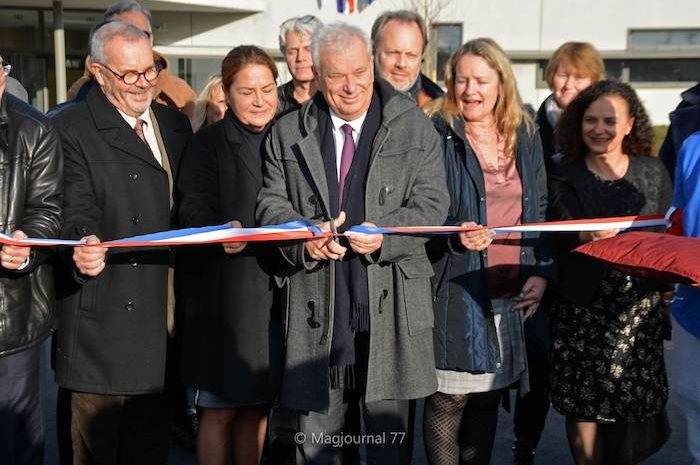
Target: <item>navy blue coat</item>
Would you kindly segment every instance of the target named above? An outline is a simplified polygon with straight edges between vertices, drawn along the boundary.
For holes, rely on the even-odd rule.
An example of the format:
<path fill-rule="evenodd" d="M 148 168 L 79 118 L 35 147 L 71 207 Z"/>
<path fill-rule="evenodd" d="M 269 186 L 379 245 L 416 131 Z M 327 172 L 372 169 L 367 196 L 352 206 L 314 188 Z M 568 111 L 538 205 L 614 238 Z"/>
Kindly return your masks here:
<path fill-rule="evenodd" d="M 491 303 L 487 285 L 488 251 L 476 252 L 468 251 L 460 244 L 457 235 L 432 240 L 428 247 L 435 271 L 433 279 L 435 320 L 434 327 L 436 368 L 479 373 L 496 371 L 500 357 Z M 456 117 L 451 128 L 440 115 L 432 118 L 443 142 L 448 189 L 452 199 L 446 224 L 458 224 L 465 221 L 487 224 L 485 187 L 482 171 L 476 155 L 465 139 L 462 119 Z M 540 138 L 537 131 L 529 132 L 523 125 L 518 132 L 516 164 L 523 186 L 522 209 L 522 222 L 528 223 L 545 221 L 548 199 L 545 169 Z M 522 241 L 520 286 L 533 274 L 552 280 L 555 276 L 555 269 L 548 243 L 537 233 L 524 233 Z"/>
<path fill-rule="evenodd" d="M 665 139 L 660 149 L 659 156 L 668 170 L 672 180 L 674 178 L 677 154 L 683 142 L 687 137 L 700 129 L 700 83 L 682 93 L 682 101 L 674 111 L 669 114 L 670 125 Z"/>

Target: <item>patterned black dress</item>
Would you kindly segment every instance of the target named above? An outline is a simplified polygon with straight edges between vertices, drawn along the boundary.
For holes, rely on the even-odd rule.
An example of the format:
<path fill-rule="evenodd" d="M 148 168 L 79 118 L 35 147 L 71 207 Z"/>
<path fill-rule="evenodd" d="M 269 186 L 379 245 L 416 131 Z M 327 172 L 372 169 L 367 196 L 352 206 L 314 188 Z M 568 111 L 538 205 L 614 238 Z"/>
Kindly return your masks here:
<path fill-rule="evenodd" d="M 557 241 L 561 255 L 560 265 L 562 282 L 551 312 L 552 345 L 551 400 L 558 412 L 583 420 L 601 422 L 640 422 L 662 411 L 669 395 L 663 356 L 662 322 L 658 285 L 574 256 L 568 252 L 579 243 L 570 235 Z M 552 177 L 552 217 L 563 218 L 607 217 L 640 214 L 663 213 L 668 206 L 671 194 L 670 180 L 658 160 L 647 157 L 631 157 L 628 172 L 623 179 L 612 181 L 602 180 L 586 169 L 582 160 L 564 167 L 566 174 Z"/>

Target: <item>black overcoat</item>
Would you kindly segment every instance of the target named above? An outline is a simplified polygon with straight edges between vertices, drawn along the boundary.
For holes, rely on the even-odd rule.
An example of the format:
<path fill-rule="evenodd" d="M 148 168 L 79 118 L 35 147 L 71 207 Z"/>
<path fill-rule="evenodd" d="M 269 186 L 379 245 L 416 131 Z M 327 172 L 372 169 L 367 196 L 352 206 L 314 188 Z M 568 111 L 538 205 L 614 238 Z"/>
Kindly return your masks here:
<path fill-rule="evenodd" d="M 185 316 L 183 327 L 183 377 L 186 384 L 212 392 L 236 405 L 250 405 L 272 401 L 278 384 L 274 370 L 280 365 L 276 361 L 281 343 L 280 320 L 272 314 L 273 296 L 271 277 L 265 272 L 265 258 L 271 246 L 258 243 L 249 243 L 241 253 L 227 255 L 220 244 L 191 247 L 178 263 L 184 286 Z M 262 155 L 243 140 L 246 131 L 228 110 L 223 120 L 202 129 L 195 136 L 183 160 L 181 176 L 178 181 L 178 197 L 181 201 L 178 211 L 180 225 L 189 227 L 221 224 L 237 219 L 245 227 L 255 227 L 256 197 L 262 185 Z"/>
<path fill-rule="evenodd" d="M 64 252 L 63 270 L 59 276 L 59 321 L 56 345 L 56 379 L 60 387 L 83 392 L 129 395 L 161 391 L 164 382 L 167 335 L 166 320 L 168 275 L 171 253 L 168 248 L 140 249 L 119 248 L 109 250 L 104 271 L 96 279 L 80 275 L 72 262 L 70 249 Z M 94 86 L 84 101 L 68 107 L 53 117 L 61 138 L 64 155 L 64 183 L 65 187 L 62 237 L 72 239 L 94 234 L 103 241 L 166 230 L 172 227 L 168 176 L 147 147 L 104 95 L 99 86 Z M 191 136 L 191 128 L 186 116 L 176 111 L 155 103 L 150 108 L 157 121 L 173 174 L 176 178 L 181 156 Z"/>

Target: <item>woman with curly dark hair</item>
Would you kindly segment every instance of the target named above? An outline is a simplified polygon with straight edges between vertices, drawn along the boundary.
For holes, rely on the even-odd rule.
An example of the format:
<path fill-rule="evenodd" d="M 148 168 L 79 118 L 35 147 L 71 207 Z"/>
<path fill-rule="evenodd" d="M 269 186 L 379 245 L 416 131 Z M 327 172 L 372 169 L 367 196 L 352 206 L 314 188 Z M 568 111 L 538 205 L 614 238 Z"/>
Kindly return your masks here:
<path fill-rule="evenodd" d="M 668 391 L 663 355 L 661 301 L 658 284 L 625 274 L 571 252 L 578 244 L 615 236 L 618 230 L 560 234 L 556 242 L 560 273 L 556 300 L 551 311 L 552 329 L 552 355 L 551 400 L 554 407 L 566 417 L 567 437 L 576 465 L 612 464 L 621 465 L 637 463 L 657 450 L 668 436 L 665 408 Z M 554 169 L 550 182 L 550 212 L 552 219 L 569 219 L 664 213 L 669 205 L 672 193 L 670 178 L 662 163 L 650 155 L 652 132 L 647 114 L 633 89 L 625 83 L 606 79 L 581 92 L 567 107 L 556 130 L 559 146 L 565 150 L 565 161 Z"/>

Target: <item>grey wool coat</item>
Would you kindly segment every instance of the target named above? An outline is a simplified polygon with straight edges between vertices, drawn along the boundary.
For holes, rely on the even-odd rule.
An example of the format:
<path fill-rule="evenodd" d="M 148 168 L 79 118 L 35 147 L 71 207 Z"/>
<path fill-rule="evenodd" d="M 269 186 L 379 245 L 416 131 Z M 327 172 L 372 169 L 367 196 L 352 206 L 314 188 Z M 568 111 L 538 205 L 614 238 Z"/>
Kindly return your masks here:
<path fill-rule="evenodd" d="M 369 284 L 370 322 L 370 345 L 365 400 L 369 402 L 387 399 L 408 399 L 424 397 L 436 391 L 436 383 L 432 335 L 433 315 L 430 281 L 433 271 L 425 251 L 425 238 L 393 235 L 385 235 L 381 249 L 365 257 Z M 380 226 L 411 225 L 442 225 L 446 218 L 449 201 L 440 139 L 432 124 L 410 99 L 398 93 L 387 82 L 377 79 L 373 92 L 379 92 L 382 108 L 381 126 L 374 140 L 365 188 L 365 219 Z M 280 401 L 283 406 L 302 411 L 322 411 L 328 406 L 330 341 L 332 333 L 334 292 L 334 266 L 328 262 L 317 262 L 304 255 L 304 244 L 280 246 L 285 275 L 279 280 L 289 284 L 285 322 L 286 354 Z M 326 222 L 329 218 L 329 195 L 322 157 L 317 103 L 312 99 L 299 110 L 283 116 L 274 126 L 267 144 L 264 184 L 258 196 L 257 219 L 260 224 L 276 224 L 305 218 Z"/>

